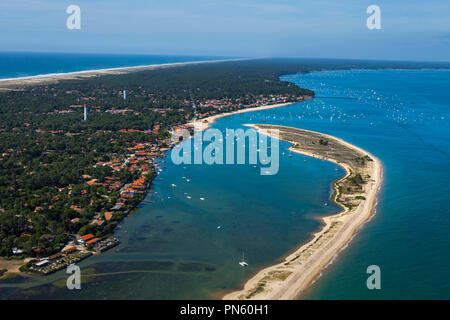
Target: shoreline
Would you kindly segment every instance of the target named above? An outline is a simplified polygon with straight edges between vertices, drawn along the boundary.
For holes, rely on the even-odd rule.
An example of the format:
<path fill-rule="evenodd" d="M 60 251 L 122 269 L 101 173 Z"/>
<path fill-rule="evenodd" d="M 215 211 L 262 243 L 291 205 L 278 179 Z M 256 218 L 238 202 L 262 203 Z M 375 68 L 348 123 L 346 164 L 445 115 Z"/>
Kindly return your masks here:
<path fill-rule="evenodd" d="M 306 98 L 305 100 L 296 102 L 281 103 L 277 104 L 260 106 L 258 107 L 252 107 L 238 110 L 230 112 L 222 113 L 211 116 L 201 119 L 196 120 L 196 119 L 190 121 L 188 124 L 197 130 L 202 131 L 207 129 L 219 119 L 223 117 L 233 116 L 233 115 L 237 114 L 257 111 L 275 108 L 282 107 L 295 104 L 301 102 L 308 100 Z"/>
<path fill-rule="evenodd" d="M 110 68 L 75 71 L 64 73 L 53 73 L 36 75 L 21 77 L 0 79 L 0 90 L 11 90 L 15 87 L 20 87 L 34 85 L 38 85 L 44 83 L 53 83 L 62 80 L 75 80 L 106 75 L 115 75 L 148 70 L 152 70 L 160 68 L 167 68 L 180 66 L 210 63 L 231 62 L 252 59 L 250 58 L 236 59 L 205 60 L 194 61 L 178 62 L 158 64 L 142 65 L 137 66 L 117 67 Z"/>
<path fill-rule="evenodd" d="M 189 125 L 196 128 L 196 124 L 201 124 L 201 131 L 206 129 L 218 119 L 222 117 L 230 116 L 238 113 L 242 113 L 273 108 L 285 106 L 297 103 L 298 102 L 288 102 L 290 103 L 285 103 L 269 105 L 263 105 L 263 106 L 241 109 L 231 112 L 217 114 L 209 117 L 198 120 L 192 120 L 187 123 Z M 33 258 L 28 257 L 24 259 L 19 260 L 15 260 L 17 266 L 12 269 L 8 261 L 0 257 L 0 270 L 4 268 L 7 270 L 4 274 L 0 276 L 0 281 L 8 275 L 14 274 L 23 275 L 29 274 L 26 272 L 19 271 L 19 267 L 25 264 Z M 133 213 L 132 210 L 136 210 L 137 204 L 130 212 L 129 214 Z M 206 61 L 206 63 L 211 62 L 222 62 L 220 61 Z M 140 204 L 145 199 L 145 195 L 139 203 Z M 146 195 L 148 191 L 150 184 L 146 189 Z M 0 84 L 0 90 L 2 90 L 1 83 Z M 156 65 L 157 68 L 162 65 Z M 224 61 L 230 61 L 229 59 Z M 196 61 L 191 63 L 197 63 Z"/>
<path fill-rule="evenodd" d="M 287 141 L 294 144 L 288 149 L 297 153 L 332 162 L 344 168 L 346 174 L 333 182 L 333 193 L 332 198 L 333 202 L 340 206 L 343 210 L 335 214 L 321 218 L 322 225 L 318 231 L 314 232 L 311 239 L 283 258 L 281 262 L 262 269 L 246 281 L 242 289 L 225 294 L 221 299 L 228 300 L 242 299 L 277 300 L 285 300 L 298 298 L 316 280 L 322 271 L 332 263 L 338 253 L 347 247 L 361 226 L 373 216 L 377 202 L 377 196 L 382 180 L 382 166 L 380 160 L 368 152 L 339 138 L 320 133 L 321 136 L 333 139 L 342 145 L 372 158 L 374 163 L 370 172 L 372 179 L 364 193 L 365 198 L 356 208 L 354 212 L 338 202 L 339 192 L 337 184 L 348 178 L 351 173 L 351 168 L 346 164 L 325 156 L 321 156 L 304 150 L 295 149 L 295 141 Z M 307 262 L 288 267 L 289 263 L 297 260 L 308 250 L 315 246 L 314 251 L 307 257 Z M 319 241 L 330 229 L 334 232 L 328 242 L 321 245 Z M 251 127 L 257 128 L 258 132 L 270 136 L 270 134 L 254 125 L 247 125 Z M 299 129 L 310 133 L 319 134 L 314 131 Z M 274 275 L 279 275 L 278 279 Z M 286 128 L 290 127 L 278 126 Z"/>
<path fill-rule="evenodd" d="M 198 130 L 202 131 L 207 129 L 211 125 L 219 118 L 225 117 L 240 113 L 252 112 L 255 111 L 281 107 L 297 103 L 298 102 L 292 102 L 288 103 L 285 103 L 269 105 L 236 110 L 231 112 L 217 114 L 209 117 L 197 120 L 190 120 L 187 124 Z M 28 273 L 19 271 L 19 267 L 27 263 L 27 262 L 33 258 L 28 257 L 24 259 L 19 260 L 15 260 L 15 267 L 11 268 L 9 261 L 0 257 L 0 271 L 3 267 L 8 270 L 0 277 L 0 281 L 8 275 L 13 274 L 22 274 L 24 275 Z M 129 215 L 133 213 L 132 210 L 136 210 L 137 205 L 130 211 Z M 146 198 L 144 196 L 139 204 Z M 147 193 L 149 188 L 146 188 L 146 195 Z M 197 126 L 200 125 L 201 127 Z"/>

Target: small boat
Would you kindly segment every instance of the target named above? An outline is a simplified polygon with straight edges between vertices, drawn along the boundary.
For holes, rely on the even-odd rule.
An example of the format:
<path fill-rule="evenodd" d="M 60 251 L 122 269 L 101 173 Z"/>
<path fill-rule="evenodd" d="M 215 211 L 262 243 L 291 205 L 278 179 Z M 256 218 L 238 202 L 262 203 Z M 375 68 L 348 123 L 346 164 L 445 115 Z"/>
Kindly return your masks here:
<path fill-rule="evenodd" d="M 174 184 L 170 185 L 174 188 L 177 186 Z"/>
<path fill-rule="evenodd" d="M 221 228 L 220 224 L 218 227 L 217 225 L 217 230 L 220 230 Z"/>
<path fill-rule="evenodd" d="M 203 201 L 206 199 L 202 197 L 199 199 Z"/>
<path fill-rule="evenodd" d="M 248 264 L 245 260 L 244 254 L 243 252 L 243 257 L 242 261 L 239 262 L 239 266 L 240 265 L 243 267 L 247 267 L 248 265 Z"/>

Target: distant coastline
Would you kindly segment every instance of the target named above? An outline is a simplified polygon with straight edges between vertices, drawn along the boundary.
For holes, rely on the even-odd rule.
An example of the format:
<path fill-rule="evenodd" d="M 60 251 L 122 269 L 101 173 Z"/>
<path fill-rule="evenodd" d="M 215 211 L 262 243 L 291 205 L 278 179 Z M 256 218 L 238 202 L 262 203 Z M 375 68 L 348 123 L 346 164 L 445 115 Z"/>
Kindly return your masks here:
<path fill-rule="evenodd" d="M 9 90 L 26 86 L 37 85 L 49 83 L 56 83 L 60 80 L 65 80 L 80 79 L 100 76 L 105 75 L 116 75 L 155 69 L 162 68 L 167 68 L 180 66 L 210 63 L 229 62 L 235 61 L 248 60 L 246 57 L 241 59 L 231 59 L 209 60 L 179 62 L 156 64 L 119 67 L 99 69 L 76 71 L 64 73 L 53 73 L 20 77 L 0 79 L 0 90 Z"/>

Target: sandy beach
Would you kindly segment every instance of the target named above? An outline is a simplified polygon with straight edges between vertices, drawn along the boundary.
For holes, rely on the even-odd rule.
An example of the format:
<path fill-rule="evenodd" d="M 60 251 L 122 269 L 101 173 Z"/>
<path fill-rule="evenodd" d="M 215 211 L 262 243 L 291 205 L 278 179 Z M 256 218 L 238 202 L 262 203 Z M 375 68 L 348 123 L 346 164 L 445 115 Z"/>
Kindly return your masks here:
<path fill-rule="evenodd" d="M 279 139 L 294 143 L 289 149 L 294 152 L 333 162 L 343 167 L 346 172 L 345 176 L 334 182 L 335 193 L 333 199 L 343 210 L 336 214 L 322 219 L 323 227 L 313 235 L 311 240 L 304 244 L 284 258 L 282 262 L 263 269 L 246 282 L 243 289 L 226 294 L 222 299 L 239 299 L 282 300 L 298 298 L 322 270 L 350 240 L 364 222 L 368 220 L 373 213 L 376 202 L 376 196 L 382 180 L 382 166 L 378 159 L 366 151 L 341 139 L 312 131 L 286 127 L 276 126 L 288 130 L 300 130 L 304 133 L 320 136 L 361 155 L 369 157 L 374 160 L 364 173 L 372 177 L 365 186 L 364 191 L 361 195 L 364 199 L 357 204 L 354 208 L 350 209 L 338 201 L 339 193 L 338 183 L 347 180 L 354 170 L 349 164 L 328 154 L 322 154 L 301 148 L 295 140 L 283 139 L 282 134 Z M 125 74 L 131 72 L 203 63 L 213 63 L 233 60 L 216 60 L 212 61 L 187 62 L 145 66 L 75 72 L 57 75 L 50 75 L 4 80 L 0 80 L 0 90 L 17 90 L 29 85 L 55 83 L 61 80 L 80 79 L 105 75 Z M 241 109 L 231 112 L 223 113 L 190 122 L 197 130 L 205 130 L 219 118 L 230 116 L 237 114 L 287 106 L 295 103 L 281 103 Z M 18 273 L 18 264 L 7 264 L 2 261 L 9 273 Z M 270 131 L 260 128 L 268 125 L 248 125 L 257 129 L 260 133 L 270 135 Z"/>
<path fill-rule="evenodd" d="M 232 112 L 223 113 L 211 116 L 201 119 L 194 119 L 187 124 L 200 131 L 206 130 L 210 126 L 219 118 L 231 116 L 237 114 L 244 113 L 269 109 L 290 105 L 295 103 L 282 103 L 280 104 L 266 105 L 258 107 L 253 107 L 244 109 L 240 109 Z"/>
<path fill-rule="evenodd" d="M 285 300 L 298 298 L 302 293 L 320 273 L 321 271 L 351 239 L 362 224 L 368 220 L 374 212 L 376 204 L 376 196 L 382 180 L 382 170 L 381 161 L 366 151 L 343 140 L 332 136 L 306 130 L 279 126 L 273 126 L 279 128 L 289 130 L 301 130 L 303 134 L 313 134 L 353 151 L 363 156 L 371 157 L 369 163 L 363 171 L 370 178 L 364 187 L 364 191 L 360 197 L 364 197 L 355 208 L 350 209 L 338 201 L 339 197 L 339 191 L 338 184 L 345 181 L 352 173 L 353 167 L 329 154 L 321 154 L 302 149 L 296 141 L 284 139 L 280 133 L 280 139 L 293 143 L 289 150 L 305 155 L 333 162 L 344 168 L 346 172 L 345 176 L 334 182 L 334 192 L 333 200 L 344 209 L 337 214 L 323 218 L 323 227 L 313 235 L 312 239 L 287 256 L 281 263 L 262 269 L 246 282 L 243 289 L 226 294 L 223 299 L 236 299 Z M 260 133 L 270 135 L 270 131 L 262 130 L 260 126 L 249 125 L 258 129 Z"/>
<path fill-rule="evenodd" d="M 371 166 L 366 173 L 372 177 L 368 183 L 362 195 L 365 199 L 354 208 L 350 210 L 339 202 L 335 201 L 339 196 L 338 182 L 343 181 L 350 176 L 352 169 L 347 163 L 329 156 L 304 150 L 296 146 L 296 141 L 291 141 L 279 138 L 294 144 L 289 149 L 294 152 L 336 163 L 346 171 L 345 176 L 334 182 L 333 188 L 335 192 L 332 200 L 344 210 L 334 215 L 322 218 L 323 227 L 312 235 L 312 239 L 288 255 L 281 263 L 262 269 L 246 282 L 243 289 L 223 295 L 223 299 L 228 300 L 238 299 L 285 300 L 298 298 L 318 276 L 323 268 L 329 264 L 339 251 L 345 247 L 363 223 L 367 221 L 375 211 L 376 201 L 376 196 L 382 181 L 382 166 L 380 160 L 368 152 L 341 139 L 332 136 L 303 129 L 299 129 L 333 141 L 364 156 L 370 157 L 373 161 Z M 284 103 L 244 109 L 232 112 L 224 113 L 191 122 L 191 126 L 195 126 L 197 130 L 205 130 L 218 119 L 236 114 L 286 106 L 293 103 Z M 260 133 L 270 135 L 270 131 L 263 130 L 254 125 L 246 125 L 256 128 Z"/>
<path fill-rule="evenodd" d="M 66 73 L 49 74 L 15 78 L 5 79 L 0 79 L 0 90 L 19 90 L 24 87 L 36 85 L 49 84 L 56 83 L 62 80 L 76 80 L 102 76 L 105 75 L 115 75 L 126 74 L 132 72 L 136 72 L 164 68 L 168 68 L 180 66 L 200 64 L 248 60 L 246 59 L 226 59 L 224 60 L 211 60 L 187 62 L 183 62 L 159 64 L 148 65 L 140 66 L 122 67 L 94 70 L 79 71 Z"/>

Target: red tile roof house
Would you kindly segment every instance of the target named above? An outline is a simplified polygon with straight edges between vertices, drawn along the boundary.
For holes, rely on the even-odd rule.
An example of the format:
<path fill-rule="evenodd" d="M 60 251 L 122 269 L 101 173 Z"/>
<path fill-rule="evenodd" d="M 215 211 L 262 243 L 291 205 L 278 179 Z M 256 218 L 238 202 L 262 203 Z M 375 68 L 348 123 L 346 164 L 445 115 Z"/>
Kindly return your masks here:
<path fill-rule="evenodd" d="M 101 226 L 103 225 L 105 221 L 100 219 L 96 219 L 90 222 L 92 223 L 89 224 L 94 225 Z"/>
<path fill-rule="evenodd" d="M 74 224 L 80 221 L 80 218 L 75 218 L 71 220 L 70 220 L 72 224 Z"/>
<path fill-rule="evenodd" d="M 108 221 L 112 218 L 113 214 L 113 212 L 104 212 L 105 219 Z"/>
<path fill-rule="evenodd" d="M 99 241 L 101 239 L 96 238 L 94 238 L 86 242 L 86 244 L 93 244 Z"/>
<path fill-rule="evenodd" d="M 77 249 L 76 247 L 75 247 L 70 247 L 65 249 L 61 252 L 68 253 L 78 250 Z"/>
<path fill-rule="evenodd" d="M 90 234 L 86 234 L 88 235 L 81 236 L 79 241 L 81 242 L 85 242 L 95 237 L 93 236 L 95 235 Z"/>
<path fill-rule="evenodd" d="M 57 253 L 53 255 L 49 256 L 49 260 L 50 259 L 52 260 L 57 259 L 62 257 L 62 253 L 60 252 Z"/>

